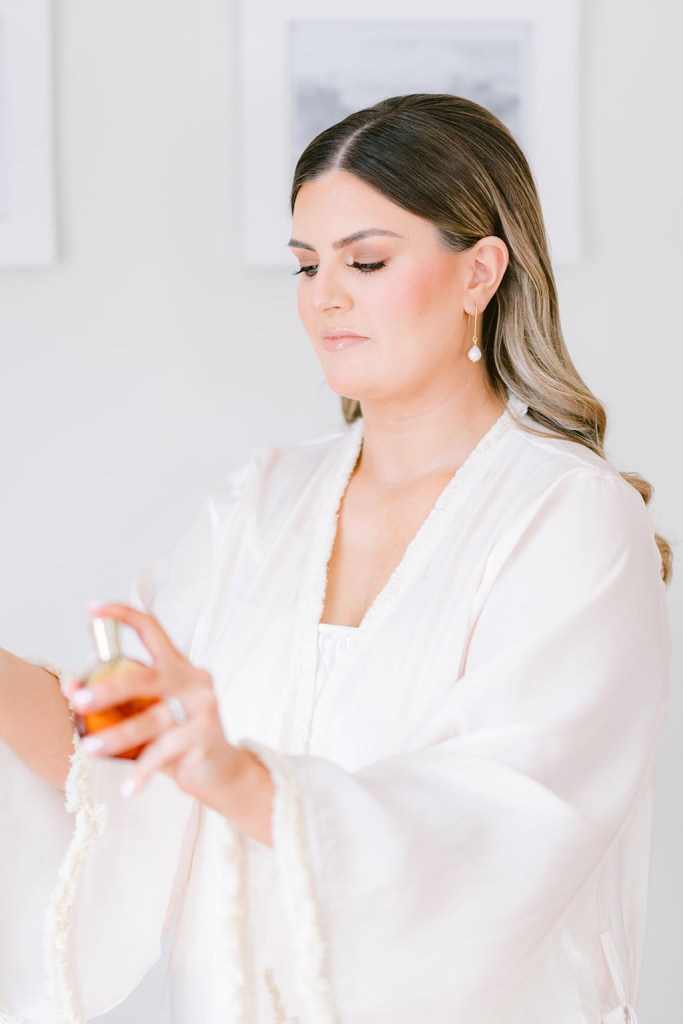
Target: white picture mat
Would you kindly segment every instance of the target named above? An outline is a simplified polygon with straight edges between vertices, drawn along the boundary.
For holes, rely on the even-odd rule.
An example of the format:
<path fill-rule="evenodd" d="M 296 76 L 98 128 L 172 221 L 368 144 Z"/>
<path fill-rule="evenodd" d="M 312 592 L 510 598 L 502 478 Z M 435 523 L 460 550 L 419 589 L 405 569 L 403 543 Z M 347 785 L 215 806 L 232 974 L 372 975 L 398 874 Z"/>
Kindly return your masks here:
<path fill-rule="evenodd" d="M 53 262 L 55 255 L 52 108 L 51 15 L 50 0 L 0 0 L 0 174 L 0 266 L 11 267 L 42 266 Z"/>
<path fill-rule="evenodd" d="M 481 0 L 475 8 L 461 0 L 423 0 L 418 6 L 406 0 L 377 0 L 371 5 L 359 0 L 327 6 L 307 0 L 243 0 L 241 7 L 241 138 L 240 142 L 243 252 L 250 266 L 293 266 L 285 251 L 290 229 L 288 197 L 291 184 L 290 141 L 292 137 L 291 72 L 289 65 L 290 27 L 296 21 L 414 22 L 418 23 L 454 21 L 470 24 L 525 22 L 533 27 L 533 40 L 529 107 L 531 122 L 527 152 L 538 186 L 555 264 L 576 262 L 580 252 L 578 174 L 578 0 Z"/>

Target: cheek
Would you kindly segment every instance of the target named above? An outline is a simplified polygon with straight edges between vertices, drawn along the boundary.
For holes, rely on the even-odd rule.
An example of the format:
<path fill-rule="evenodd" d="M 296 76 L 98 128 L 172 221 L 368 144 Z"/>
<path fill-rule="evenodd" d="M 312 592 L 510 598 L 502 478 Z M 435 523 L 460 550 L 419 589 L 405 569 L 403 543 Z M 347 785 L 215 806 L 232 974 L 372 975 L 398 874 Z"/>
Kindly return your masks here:
<path fill-rule="evenodd" d="M 425 330 L 445 319 L 451 320 L 458 308 L 458 296 L 452 273 L 448 272 L 439 264 L 426 264 L 422 262 L 417 266 L 387 279 L 386 287 L 378 288 L 373 311 L 377 312 L 383 322 L 401 325 L 401 333 L 413 334 L 417 320 Z"/>
<path fill-rule="evenodd" d="M 301 323 L 311 342 L 315 347 L 318 340 L 317 332 L 319 328 L 318 320 L 319 316 L 313 308 L 311 303 L 307 297 L 306 281 L 302 281 L 298 288 L 296 297 L 298 314 Z"/>
<path fill-rule="evenodd" d="M 297 292 L 297 307 L 299 316 L 304 326 L 308 326 L 308 306 L 303 295 L 301 286 L 299 286 Z"/>

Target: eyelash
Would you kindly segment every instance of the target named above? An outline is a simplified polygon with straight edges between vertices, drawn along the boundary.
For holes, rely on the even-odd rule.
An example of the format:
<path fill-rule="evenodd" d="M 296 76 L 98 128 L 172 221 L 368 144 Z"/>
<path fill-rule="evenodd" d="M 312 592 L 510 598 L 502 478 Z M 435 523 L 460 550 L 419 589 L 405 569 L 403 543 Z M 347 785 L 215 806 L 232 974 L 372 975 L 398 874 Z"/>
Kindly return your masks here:
<path fill-rule="evenodd" d="M 354 262 L 348 266 L 355 268 L 365 274 L 374 272 L 381 269 L 386 265 L 384 260 L 372 263 L 362 263 Z M 303 273 L 308 277 L 315 276 L 308 271 L 316 271 L 318 265 L 303 266 L 298 270 L 293 272 L 293 276 Z"/>

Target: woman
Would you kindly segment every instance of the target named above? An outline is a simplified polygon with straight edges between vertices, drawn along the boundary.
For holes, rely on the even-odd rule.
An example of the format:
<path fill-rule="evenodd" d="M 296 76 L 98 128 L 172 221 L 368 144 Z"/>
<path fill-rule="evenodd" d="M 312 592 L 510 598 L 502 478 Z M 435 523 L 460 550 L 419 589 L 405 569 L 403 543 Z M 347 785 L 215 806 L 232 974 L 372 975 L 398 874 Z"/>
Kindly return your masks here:
<path fill-rule="evenodd" d="M 115 675 L 94 694 L 64 678 L 63 689 L 78 710 L 95 710 L 141 694 L 161 698 L 151 709 L 104 733 L 89 754 L 78 740 L 66 788 L 67 809 L 76 812 L 76 829 L 47 909 L 45 991 L 30 984 L 23 961 L 4 971 L 2 997 L 30 1019 L 81 1021 L 119 1003 L 158 957 L 161 934 L 177 922 L 164 1020 L 384 1024 L 549 1024 L 633 1024 L 644 933 L 653 769 L 669 682 L 665 590 L 671 554 L 646 513 L 649 484 L 620 474 L 603 456 L 605 411 L 579 377 L 564 347 L 541 213 L 528 164 L 510 134 L 487 110 L 447 94 L 391 98 L 345 119 L 313 140 L 297 164 L 292 192 L 292 251 L 299 262 L 299 312 L 331 388 L 342 395 L 348 430 L 304 445 L 264 450 L 213 492 L 171 557 L 141 572 L 128 605 L 105 605 L 96 611 L 133 626 L 154 660 L 142 677 Z M 10 746 L 33 772 L 62 785 L 66 766 L 64 701 L 59 706 L 60 750 L 40 761 L 15 689 Z M 5 654 L 2 679 L 24 677 L 24 694 L 44 685 L 44 671 Z M 126 765 L 110 756 L 146 743 L 133 773 L 137 794 L 120 796 Z"/>

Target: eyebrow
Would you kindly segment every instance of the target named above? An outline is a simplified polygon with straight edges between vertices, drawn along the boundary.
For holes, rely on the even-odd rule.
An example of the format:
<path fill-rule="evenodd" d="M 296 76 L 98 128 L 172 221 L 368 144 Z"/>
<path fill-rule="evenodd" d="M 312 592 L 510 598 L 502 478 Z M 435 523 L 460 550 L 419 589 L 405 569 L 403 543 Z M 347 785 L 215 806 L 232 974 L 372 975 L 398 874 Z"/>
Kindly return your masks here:
<path fill-rule="evenodd" d="M 374 235 L 389 236 L 399 238 L 404 237 L 392 231 L 384 229 L 374 228 L 370 228 L 361 230 L 332 243 L 333 249 L 338 250 L 343 248 L 357 241 Z M 314 247 L 302 241 L 294 239 L 290 239 L 287 245 L 293 247 L 315 252 Z"/>

